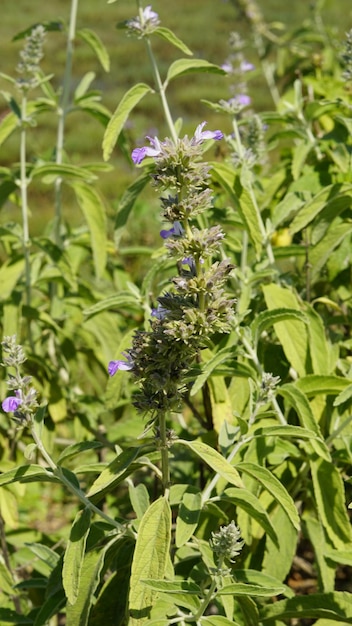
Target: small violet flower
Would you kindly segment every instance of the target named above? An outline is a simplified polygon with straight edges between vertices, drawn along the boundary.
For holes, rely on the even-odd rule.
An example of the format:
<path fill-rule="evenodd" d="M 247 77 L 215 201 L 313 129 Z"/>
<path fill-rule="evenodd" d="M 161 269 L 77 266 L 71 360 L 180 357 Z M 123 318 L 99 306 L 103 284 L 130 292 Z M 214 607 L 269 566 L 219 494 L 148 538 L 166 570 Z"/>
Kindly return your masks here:
<path fill-rule="evenodd" d="M 15 412 L 22 403 L 22 402 L 21 398 L 14 396 L 8 396 L 2 403 L 2 408 L 5 413 Z"/>
<path fill-rule="evenodd" d="M 154 138 L 147 136 L 147 138 L 151 145 L 137 148 L 132 151 L 132 159 L 135 164 L 139 164 L 143 161 L 145 157 L 157 157 L 162 153 L 163 145 L 156 136 Z M 209 139 L 220 140 L 223 138 L 223 134 L 220 130 L 210 131 L 202 131 L 203 127 L 206 125 L 206 121 L 205 121 L 198 125 L 190 144 L 194 146 L 200 144 L 204 141 Z"/>
<path fill-rule="evenodd" d="M 127 361 L 121 360 L 113 360 L 109 362 L 108 367 L 108 372 L 110 376 L 114 376 L 118 370 L 125 371 L 132 370 L 133 368 L 133 362 L 129 355 L 125 353 L 122 354 L 127 358 Z"/>
<path fill-rule="evenodd" d="M 169 229 L 161 230 L 160 232 L 160 236 L 164 239 L 166 239 L 172 236 L 178 237 L 182 236 L 182 235 L 184 231 L 182 226 L 179 221 L 175 221 L 173 227 Z"/>
<path fill-rule="evenodd" d="M 197 126 L 194 136 L 191 141 L 191 145 L 196 145 L 201 143 L 205 140 L 209 139 L 220 140 L 223 138 L 223 134 L 220 130 L 210 131 L 202 131 L 203 127 L 206 125 L 206 121 L 204 121 Z"/>
<path fill-rule="evenodd" d="M 157 319 L 160 320 L 164 319 L 165 317 L 170 311 L 164 307 L 160 305 L 157 306 L 159 307 L 151 309 L 151 315 Z"/>

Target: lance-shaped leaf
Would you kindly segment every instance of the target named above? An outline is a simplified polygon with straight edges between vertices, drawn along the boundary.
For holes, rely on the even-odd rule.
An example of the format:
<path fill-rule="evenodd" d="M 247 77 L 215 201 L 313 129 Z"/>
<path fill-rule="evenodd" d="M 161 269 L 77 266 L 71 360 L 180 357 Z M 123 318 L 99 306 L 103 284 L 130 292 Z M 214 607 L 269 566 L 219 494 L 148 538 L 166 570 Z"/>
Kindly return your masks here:
<path fill-rule="evenodd" d="M 254 519 L 258 522 L 271 538 L 273 542 L 278 546 L 278 539 L 277 534 L 266 511 L 258 498 L 247 489 L 241 489 L 227 488 L 221 498 L 221 500 L 227 499 L 240 508 L 247 512 L 248 516 Z"/>
<path fill-rule="evenodd" d="M 257 342 L 262 332 L 273 326 L 279 322 L 289 320 L 299 320 L 307 324 L 306 316 L 299 310 L 287 308 L 278 308 L 267 311 L 260 312 L 254 319 L 250 326 L 256 342 Z"/>
<path fill-rule="evenodd" d="M 142 519 L 139 527 L 136 545 L 132 563 L 129 602 L 130 626 L 140 626 L 148 622 L 150 611 L 155 601 L 156 594 L 154 590 L 146 586 L 142 580 L 146 579 L 163 580 L 169 556 L 171 537 L 171 510 L 168 502 L 163 496 L 151 504 Z"/>
<path fill-rule="evenodd" d="M 109 55 L 105 46 L 101 40 L 95 32 L 90 29 L 86 28 L 77 30 L 76 35 L 83 40 L 89 45 L 96 55 L 103 68 L 108 73 L 110 69 L 110 60 Z"/>
<path fill-rule="evenodd" d="M 201 441 L 189 441 L 180 439 L 175 443 L 188 447 L 196 454 L 217 473 L 227 480 L 229 483 L 241 488 L 244 486 L 238 471 L 217 451 Z"/>
<path fill-rule="evenodd" d="M 125 94 L 111 118 L 105 132 L 103 142 L 103 156 L 104 160 L 108 160 L 125 123 L 134 107 L 136 106 L 145 95 L 152 92 L 152 88 L 142 82 L 135 85 Z"/>
<path fill-rule="evenodd" d="M 92 249 L 95 272 L 97 277 L 101 277 L 105 269 L 107 254 L 106 216 L 105 212 L 105 208 L 101 198 L 97 191 L 93 187 L 77 181 L 71 184 L 76 194 L 77 201 L 83 213 L 89 229 Z"/>
<path fill-rule="evenodd" d="M 253 463 L 242 462 L 237 465 L 241 470 L 256 480 L 270 493 L 285 512 L 291 523 L 296 530 L 300 530 L 300 522 L 297 510 L 291 497 L 280 481 L 266 468 Z"/>
<path fill-rule="evenodd" d="M 352 624 L 352 601 L 351 594 L 346 592 L 332 592 L 323 594 L 314 594 L 302 596 L 298 596 L 263 606 L 260 610 L 260 620 L 265 622 L 269 619 L 272 623 L 295 618 L 300 619 L 304 614 L 305 619 L 317 619 L 332 620 L 332 623 L 341 622 L 345 624 Z"/>
<path fill-rule="evenodd" d="M 167 75 L 164 86 L 166 86 L 170 81 L 178 76 L 185 75 L 192 73 L 209 72 L 218 74 L 225 75 L 226 73 L 222 68 L 205 60 L 201 59 L 178 59 L 171 64 L 168 70 Z"/>
<path fill-rule="evenodd" d="M 263 245 L 262 226 L 261 220 L 258 214 L 256 206 L 254 204 L 248 191 L 244 189 L 234 171 L 230 166 L 222 163 L 212 163 L 212 175 L 217 182 L 225 189 L 232 201 L 242 220 L 244 226 L 249 236 L 257 254 L 260 254 Z"/>
<path fill-rule="evenodd" d="M 323 459 L 315 456 L 310 459 L 310 463 L 315 497 L 318 513 L 327 534 L 335 548 L 339 550 L 345 550 L 351 546 L 352 540 L 352 533 L 345 502 L 345 496 L 343 482 L 339 471 L 336 466 Z"/>
<path fill-rule="evenodd" d="M 84 559 L 86 544 L 90 528 L 91 513 L 88 508 L 78 512 L 71 528 L 70 537 L 66 549 L 64 557 L 62 575 L 63 585 L 68 602 L 73 605 L 76 601 L 78 596 L 81 572 Z"/>
<path fill-rule="evenodd" d="M 179 508 L 179 513 L 176 520 L 176 533 L 175 538 L 176 546 L 179 547 L 183 546 L 191 537 L 197 527 L 202 507 L 202 497 L 200 492 L 193 493 L 192 491 L 185 491 L 182 498 L 182 501 Z"/>
<path fill-rule="evenodd" d="M 41 466 L 33 464 L 30 464 L 21 466 L 0 474 L 0 487 L 4 485 L 16 482 L 24 483 L 41 481 L 60 482 L 58 478 L 49 470 L 47 470 Z"/>
<path fill-rule="evenodd" d="M 188 55 L 192 56 L 193 54 L 186 44 L 175 35 L 170 29 L 163 27 L 157 27 L 152 33 L 158 35 L 183 52 Z"/>

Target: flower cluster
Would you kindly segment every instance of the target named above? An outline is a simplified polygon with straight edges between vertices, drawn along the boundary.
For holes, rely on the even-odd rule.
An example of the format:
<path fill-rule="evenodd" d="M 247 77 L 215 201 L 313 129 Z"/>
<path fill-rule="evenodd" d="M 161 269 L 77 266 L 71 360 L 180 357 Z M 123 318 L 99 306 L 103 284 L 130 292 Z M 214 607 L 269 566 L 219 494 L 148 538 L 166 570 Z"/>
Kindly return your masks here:
<path fill-rule="evenodd" d="M 17 70 L 20 75 L 16 82 L 17 85 L 20 90 L 25 93 L 37 86 L 38 82 L 38 75 L 40 70 L 39 63 L 43 56 L 43 46 L 45 34 L 45 28 L 40 24 L 33 28 L 30 34 L 26 39 L 25 47 L 20 53 L 20 57 L 21 59 L 17 66 Z"/>
<path fill-rule="evenodd" d="M 37 395 L 37 391 L 33 388 L 31 382 L 33 377 L 29 376 L 22 377 L 20 373 L 20 366 L 27 360 L 22 347 L 16 343 L 16 336 L 7 336 L 2 340 L 3 358 L 2 366 L 11 367 L 15 369 L 15 374 L 9 376 L 6 382 L 9 389 L 15 393 L 5 398 L 2 403 L 2 408 L 5 413 L 14 413 L 14 417 L 20 424 L 30 423 L 35 413 L 38 406 Z"/>
<path fill-rule="evenodd" d="M 157 29 L 160 23 L 159 17 L 157 13 L 153 11 L 150 4 L 143 9 L 140 10 L 140 14 L 136 17 L 129 20 L 125 21 L 123 25 L 127 30 L 127 34 L 131 36 L 136 36 L 139 38 L 149 35 Z"/>
<path fill-rule="evenodd" d="M 240 537 L 240 531 L 233 520 L 231 523 L 226 526 L 222 526 L 218 532 L 212 532 L 210 541 L 209 541 L 211 549 L 217 554 L 220 560 L 226 558 L 233 562 L 236 556 L 238 556 L 245 542 Z"/>
<path fill-rule="evenodd" d="M 149 331 L 136 331 L 132 346 L 124 355 L 124 360 L 111 361 L 108 370 L 111 376 L 119 370 L 130 370 L 137 381 L 139 390 L 135 395 L 135 407 L 144 412 L 152 412 L 152 422 L 161 411 L 178 410 L 190 383 L 187 376 L 195 358 L 215 333 L 225 333 L 230 331 L 234 317 L 234 300 L 229 298 L 225 291 L 226 280 L 233 267 L 228 260 L 212 262 L 212 257 L 218 254 L 224 235 L 219 225 L 199 228 L 197 217 L 212 206 L 212 194 L 209 185 L 209 166 L 202 161 L 205 141 L 222 139 L 223 134 L 218 130 L 212 131 L 204 130 L 205 122 L 199 124 L 192 138 L 186 136 L 174 142 L 169 139 L 148 138 L 150 145 L 133 150 L 132 160 L 138 165 L 147 157 L 153 157 L 155 166 L 152 176 L 155 187 L 168 195 L 161 198 L 163 218 L 170 223 L 170 227 L 161 231 L 167 253 L 175 259 L 179 273 L 173 280 L 173 289 L 158 298 L 158 306 L 152 310 Z"/>
<path fill-rule="evenodd" d="M 230 89 L 232 96 L 227 102 L 223 100 L 219 103 L 222 107 L 230 109 L 230 112 L 239 113 L 252 102 L 248 94 L 246 76 L 247 73 L 255 69 L 253 64 L 245 58 L 243 53 L 244 43 L 238 33 L 232 32 L 229 40 L 230 54 L 222 66 L 222 69 L 227 72 L 231 81 Z"/>

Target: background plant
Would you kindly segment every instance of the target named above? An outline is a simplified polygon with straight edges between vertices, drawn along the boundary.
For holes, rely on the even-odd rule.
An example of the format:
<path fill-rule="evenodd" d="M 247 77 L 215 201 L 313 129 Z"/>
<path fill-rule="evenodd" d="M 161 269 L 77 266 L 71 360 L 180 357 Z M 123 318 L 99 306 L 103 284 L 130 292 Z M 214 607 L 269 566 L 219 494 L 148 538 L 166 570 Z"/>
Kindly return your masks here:
<path fill-rule="evenodd" d="M 316 6 L 313 21 L 297 32 L 283 31 L 265 23 L 258 6 L 243 1 L 234 7 L 248 19 L 256 49 L 248 52 L 255 67 L 240 80 L 254 79 L 264 60 L 265 82 L 275 80 L 276 107 L 260 113 L 254 101 L 234 101 L 229 78 L 218 66 L 191 57 L 189 48 L 142 6 L 132 24 L 149 51 L 152 66 L 146 81 L 130 87 L 110 118 L 86 74 L 77 87 L 72 104 L 63 108 L 94 113 L 106 126 L 103 148 L 108 159 L 117 140 L 128 155 L 124 126 L 149 97 L 160 102 L 172 144 L 184 135 L 181 119 L 174 123 L 168 96 L 172 85 L 199 71 L 224 82 L 223 98 L 217 102 L 208 94 L 207 105 L 227 137 L 218 151 L 214 146 L 211 168 L 213 202 L 193 222 L 200 234 L 221 224 L 225 234 L 217 253 L 219 262 L 228 257 L 236 267 L 227 284 L 229 298 L 237 297 L 236 314 L 229 334 L 218 333 L 202 350 L 186 376 L 183 403 L 168 422 L 170 451 L 157 449 L 150 431 L 139 439 L 145 425 L 133 407 L 133 376 L 118 371 L 105 387 L 107 362 L 132 347 L 136 328 L 141 335 L 150 331 L 151 310 L 171 286 L 176 264 L 153 237 L 154 252 L 147 269 L 134 285 L 128 272 L 134 256 L 146 252 L 132 243 L 126 259 L 121 253 L 121 236 L 138 223 L 138 199 L 152 178 L 153 162 L 144 161 L 141 175 L 125 191 L 114 217 L 113 238 L 106 237 L 105 205 L 96 186 L 106 164 L 76 166 L 66 154 L 63 162 L 38 155 L 32 163 L 24 159 L 29 199 L 33 179 L 52 185 L 53 207 L 59 181 L 68 191 L 62 202 L 77 200 L 87 223 L 83 229 L 56 219 L 40 237 L 30 237 L 30 301 L 24 301 L 23 229 L 12 224 L 2 227 L 3 334 L 19 337 L 28 359 L 20 365 L 47 404 L 31 417 L 29 429 L 18 430 L 7 411 L 20 409 L 23 395 L 8 395 L 1 421 L 2 469 L 0 498 L 3 559 L 1 563 L 2 619 L 5 623 L 47 624 L 150 623 L 250 624 L 308 618 L 323 624 L 326 617 L 350 624 L 349 569 L 351 565 L 351 537 L 347 506 L 350 500 L 351 299 L 350 122 L 349 45 L 333 38 Z M 28 106 L 32 123 L 41 124 L 41 113 L 62 113 L 62 98 L 48 77 L 35 70 L 41 91 Z M 27 509 L 24 522 L 21 499 L 31 502 L 39 494 L 65 513 L 60 525 L 51 529 L 46 511 L 36 525 Z M 7 100 L 13 110 L 0 126 L 3 139 L 27 123 L 10 82 Z M 153 50 L 160 38 L 185 56 L 162 71 Z M 18 165 L 3 170 L 3 195 L 16 200 Z M 93 34 L 81 34 L 107 68 L 107 51 Z M 172 485 L 162 497 L 160 459 L 166 452 Z M 298 558 L 303 556 L 311 587 L 309 596 L 293 580 L 305 577 Z M 182 261 L 179 239 L 166 238 L 168 248 Z M 179 282 L 193 269 L 179 263 Z M 12 372 L 3 343 L 3 360 L 11 377 Z M 19 379 L 11 379 L 10 390 L 19 391 Z M 71 27 L 67 29 L 69 49 L 74 17 L 71 12 Z M 160 325 L 160 309 L 152 324 Z M 16 529 L 19 506 L 22 524 Z"/>

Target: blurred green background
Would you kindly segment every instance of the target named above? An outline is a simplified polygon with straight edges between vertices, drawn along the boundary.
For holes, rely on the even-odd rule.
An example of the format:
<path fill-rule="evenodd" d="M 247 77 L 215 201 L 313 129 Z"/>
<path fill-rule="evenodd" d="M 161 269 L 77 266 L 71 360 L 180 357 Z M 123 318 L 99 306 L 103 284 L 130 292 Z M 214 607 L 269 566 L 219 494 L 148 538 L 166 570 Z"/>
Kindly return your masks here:
<path fill-rule="evenodd" d="M 77 85 L 86 71 L 94 71 L 96 75 L 92 87 L 102 91 L 102 102 L 110 111 L 114 110 L 128 88 L 137 82 L 152 82 L 151 71 L 142 41 L 126 37 L 125 31 L 116 28 L 116 24 L 137 14 L 134 0 L 119 0 L 111 5 L 105 0 L 80 0 L 76 27 L 93 29 L 100 37 L 107 48 L 111 58 L 111 71 L 105 74 L 89 47 L 80 40 L 76 42 L 73 67 L 73 88 Z M 229 54 L 228 41 L 230 31 L 238 31 L 245 40 L 249 34 L 248 25 L 232 0 L 154 0 L 151 7 L 159 13 L 163 25 L 173 30 L 191 49 L 196 57 L 221 65 Z M 2 0 L 0 28 L 0 72 L 16 76 L 17 57 L 24 42 L 11 40 L 17 33 L 40 21 L 61 20 L 69 22 L 70 0 L 49 0 L 45 2 L 35 0 Z M 168 96 L 174 118 L 183 117 L 185 132 L 192 133 L 196 125 L 204 119 L 209 120 L 209 126 L 227 130 L 224 118 L 209 110 L 200 101 L 201 97 L 213 101 L 229 97 L 229 87 L 226 78 L 203 74 L 180 78 L 171 83 Z M 312 18 L 314 7 L 321 6 L 321 18 L 339 42 L 352 25 L 352 0 L 330 0 L 314 2 L 299 0 L 289 3 L 279 0 L 259 0 L 258 4 L 267 22 L 281 22 L 289 29 L 299 27 Z M 70 161 L 75 163 L 102 160 L 101 146 L 104 129 L 98 121 L 86 115 L 72 113 L 67 119 L 65 148 Z M 167 132 L 156 96 L 148 96 L 133 112 L 125 132 L 132 146 L 140 143 L 145 135 L 159 134 L 162 138 Z M 112 172 L 102 174 L 99 184 L 110 206 L 114 207 L 126 187 L 136 176 L 135 168 L 123 156 L 117 147 L 110 161 L 113 167 Z M 53 113 L 41 116 L 40 125 L 29 132 L 29 158 L 39 157 L 50 158 L 54 149 L 57 121 Z M 55 87 L 60 85 L 65 63 L 66 41 L 64 32 L 49 32 L 46 37 L 44 58 L 42 65 L 45 72 L 54 75 L 52 81 Z M 257 111 L 273 106 L 266 86 L 256 72 L 248 88 L 253 100 L 253 108 Z M 171 61 L 184 55 L 160 38 L 154 37 L 153 46 L 163 77 Z M 0 165 L 8 166 L 18 160 L 18 134 L 16 133 L 0 149 Z M 42 217 L 50 210 L 51 196 L 45 187 L 35 189 L 35 198 L 40 205 Z M 258 67 L 256 51 L 249 45 L 244 54 Z M 5 99 L 0 98 L 0 117 L 8 110 Z M 9 84 L 0 77 L 0 89 L 9 91 Z M 2 211 L 1 221 L 7 219 L 8 203 Z M 11 214 L 16 220 L 16 211 L 11 206 Z M 277 32 L 284 32 L 280 27 L 276 24 Z"/>

